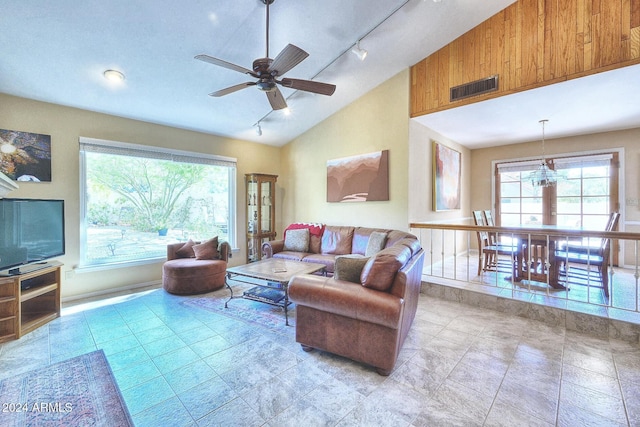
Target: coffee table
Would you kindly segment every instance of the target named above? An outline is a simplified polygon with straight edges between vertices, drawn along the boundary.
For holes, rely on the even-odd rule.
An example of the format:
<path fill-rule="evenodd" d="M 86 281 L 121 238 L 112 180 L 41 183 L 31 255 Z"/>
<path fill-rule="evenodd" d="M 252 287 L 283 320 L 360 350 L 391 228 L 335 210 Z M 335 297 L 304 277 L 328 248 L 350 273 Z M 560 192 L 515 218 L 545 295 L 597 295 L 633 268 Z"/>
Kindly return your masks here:
<path fill-rule="evenodd" d="M 288 307 L 289 303 L 288 292 L 288 284 L 291 278 L 299 274 L 310 274 L 325 270 L 325 265 L 321 264 L 273 258 L 269 258 L 264 260 L 229 268 L 227 270 L 225 283 L 231 294 L 224 307 L 228 308 L 228 302 L 234 298 L 233 291 L 230 285 L 229 280 L 256 285 L 250 290 L 245 292 L 242 297 L 282 307 L 284 308 L 286 325 L 288 326 Z M 260 288 L 267 291 L 260 293 Z"/>

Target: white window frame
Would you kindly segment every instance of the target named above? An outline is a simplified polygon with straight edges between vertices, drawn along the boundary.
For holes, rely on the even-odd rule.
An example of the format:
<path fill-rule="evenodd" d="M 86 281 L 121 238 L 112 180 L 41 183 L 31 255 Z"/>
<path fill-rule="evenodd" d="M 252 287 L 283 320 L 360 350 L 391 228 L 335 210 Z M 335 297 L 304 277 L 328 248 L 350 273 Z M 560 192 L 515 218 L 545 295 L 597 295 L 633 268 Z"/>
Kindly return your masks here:
<path fill-rule="evenodd" d="M 80 196 L 80 260 L 78 268 L 84 270 L 95 270 L 126 267 L 159 262 L 165 257 L 100 264 L 87 263 L 86 258 L 87 249 L 86 245 L 87 239 L 86 230 L 87 174 L 85 152 L 91 152 L 110 154 L 117 154 L 150 158 L 161 160 L 169 160 L 210 165 L 224 166 L 229 168 L 228 188 L 228 198 L 229 214 L 227 235 L 228 241 L 232 248 L 237 248 L 237 203 L 237 159 L 230 157 L 157 147 L 137 144 L 84 137 L 79 137 Z"/>

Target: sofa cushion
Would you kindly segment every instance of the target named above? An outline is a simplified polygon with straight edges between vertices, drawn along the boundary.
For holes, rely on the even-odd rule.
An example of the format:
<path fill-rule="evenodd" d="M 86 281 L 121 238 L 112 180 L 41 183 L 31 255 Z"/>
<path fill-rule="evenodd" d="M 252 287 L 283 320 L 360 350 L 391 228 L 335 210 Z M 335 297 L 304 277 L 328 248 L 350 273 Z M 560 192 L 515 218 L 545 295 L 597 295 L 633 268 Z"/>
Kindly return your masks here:
<path fill-rule="evenodd" d="M 412 256 L 418 253 L 422 248 L 420 242 L 417 238 L 412 238 L 408 237 L 399 241 L 397 244 L 403 245 L 409 248 Z"/>
<path fill-rule="evenodd" d="M 355 283 L 360 283 L 360 278 L 362 270 L 369 257 L 345 255 L 336 257 L 334 271 L 334 278 L 338 280 L 343 280 Z"/>
<path fill-rule="evenodd" d="M 408 262 L 411 257 L 411 252 L 409 248 L 403 245 L 397 245 L 385 249 L 369 259 L 363 268 L 360 279 L 363 286 L 368 288 L 386 292 L 390 289 L 394 281 L 397 272 Z"/>
<path fill-rule="evenodd" d="M 217 236 L 200 244 L 193 245 L 193 250 L 195 254 L 196 259 L 201 260 L 213 260 L 219 258 L 218 247 L 218 238 Z"/>
<path fill-rule="evenodd" d="M 352 248 L 351 253 L 356 254 L 365 255 L 366 250 L 369 240 L 371 233 L 376 232 L 382 232 L 386 233 L 390 230 L 383 229 L 363 227 L 355 227 L 352 243 Z"/>
<path fill-rule="evenodd" d="M 355 228 L 346 226 L 326 226 L 322 236 L 321 251 L 324 254 L 333 254 L 337 255 L 350 254 L 352 247 L 352 241 Z"/>
<path fill-rule="evenodd" d="M 284 251 L 282 251 L 273 254 L 273 258 L 274 258 L 297 261 L 301 261 L 309 254 L 306 252 Z"/>
<path fill-rule="evenodd" d="M 387 238 L 387 234 L 388 233 L 384 232 L 375 231 L 370 234 L 365 252 L 365 257 L 370 257 L 376 254 L 382 250 L 385 246 Z"/>
<path fill-rule="evenodd" d="M 401 240 L 407 238 L 417 239 L 415 238 L 417 237 L 410 233 L 398 230 L 390 230 L 387 237 L 386 248 L 393 246 Z"/>
<path fill-rule="evenodd" d="M 325 265 L 325 272 L 333 274 L 334 272 L 336 255 L 330 254 L 316 254 L 310 253 L 305 256 L 303 260 L 306 262 L 317 263 Z"/>
<path fill-rule="evenodd" d="M 195 257 L 195 252 L 194 254 L 193 246 L 197 244 L 193 240 L 189 239 L 183 246 L 176 250 L 175 254 L 177 258 L 191 258 Z"/>
<path fill-rule="evenodd" d="M 293 229 L 287 230 L 284 241 L 284 251 L 303 252 L 308 252 L 309 246 L 309 229 Z"/>

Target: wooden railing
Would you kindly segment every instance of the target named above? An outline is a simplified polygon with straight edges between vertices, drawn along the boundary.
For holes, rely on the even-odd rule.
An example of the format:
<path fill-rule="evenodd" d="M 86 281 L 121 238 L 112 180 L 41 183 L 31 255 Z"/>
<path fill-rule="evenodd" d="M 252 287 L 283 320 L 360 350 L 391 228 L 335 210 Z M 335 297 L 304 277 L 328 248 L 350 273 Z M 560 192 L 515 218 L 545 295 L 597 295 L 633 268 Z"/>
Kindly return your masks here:
<path fill-rule="evenodd" d="M 410 223 L 411 230 L 420 240 L 425 251 L 425 265 L 423 273 L 426 281 L 459 287 L 463 287 L 500 296 L 568 308 L 589 304 L 597 313 L 611 317 L 625 317 L 628 312 L 640 313 L 640 233 L 592 231 L 535 227 L 503 227 L 460 224 Z M 581 242 L 589 239 L 599 242 L 603 239 L 609 239 L 610 255 L 605 266 L 600 267 L 597 262 L 576 263 L 571 261 L 568 256 L 562 257 L 560 250 L 570 243 Z M 512 253 L 495 253 L 496 264 L 483 269 L 483 248 L 478 237 L 478 233 L 495 233 L 497 240 L 514 244 Z M 584 247 L 583 252 L 585 259 L 597 259 L 598 249 L 594 247 Z M 535 259 L 533 248 L 538 244 L 554 250 L 540 251 L 542 259 Z M 636 315 L 636 323 L 640 323 L 640 317 Z M 554 267 L 558 277 L 553 276 Z"/>

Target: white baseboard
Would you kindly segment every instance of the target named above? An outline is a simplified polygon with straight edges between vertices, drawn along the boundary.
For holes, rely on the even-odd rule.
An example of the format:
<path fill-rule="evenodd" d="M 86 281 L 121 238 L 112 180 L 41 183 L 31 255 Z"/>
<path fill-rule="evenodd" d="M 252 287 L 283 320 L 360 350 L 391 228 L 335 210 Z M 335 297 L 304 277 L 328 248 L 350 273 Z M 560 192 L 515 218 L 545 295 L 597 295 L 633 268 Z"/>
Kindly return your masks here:
<path fill-rule="evenodd" d="M 110 295 L 132 293 L 132 292 L 141 288 L 145 288 L 162 287 L 162 280 L 155 280 L 149 282 L 134 284 L 116 288 L 111 288 L 99 291 L 65 297 L 61 298 L 63 303 L 71 302 L 83 299 L 93 298 Z"/>

